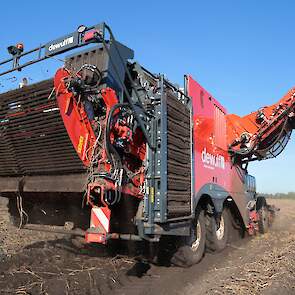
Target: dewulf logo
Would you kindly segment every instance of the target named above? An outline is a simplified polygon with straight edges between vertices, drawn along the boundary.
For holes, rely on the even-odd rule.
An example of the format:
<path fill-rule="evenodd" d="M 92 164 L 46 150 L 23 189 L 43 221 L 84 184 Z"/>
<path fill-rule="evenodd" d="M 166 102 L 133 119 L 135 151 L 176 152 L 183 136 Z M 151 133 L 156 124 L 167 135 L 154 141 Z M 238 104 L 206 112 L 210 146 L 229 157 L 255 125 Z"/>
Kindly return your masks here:
<path fill-rule="evenodd" d="M 207 151 L 205 147 L 204 150 L 203 149 L 201 157 L 202 159 L 203 164 L 204 162 L 204 167 L 207 168 L 211 169 L 218 168 L 225 169 L 225 160 L 223 156 L 219 155 L 214 155 L 208 152 Z"/>
<path fill-rule="evenodd" d="M 74 37 L 72 36 L 73 37 L 69 37 L 58 43 L 52 44 L 48 47 L 48 49 L 50 52 L 58 49 L 63 48 L 63 47 L 68 45 L 74 43 Z"/>

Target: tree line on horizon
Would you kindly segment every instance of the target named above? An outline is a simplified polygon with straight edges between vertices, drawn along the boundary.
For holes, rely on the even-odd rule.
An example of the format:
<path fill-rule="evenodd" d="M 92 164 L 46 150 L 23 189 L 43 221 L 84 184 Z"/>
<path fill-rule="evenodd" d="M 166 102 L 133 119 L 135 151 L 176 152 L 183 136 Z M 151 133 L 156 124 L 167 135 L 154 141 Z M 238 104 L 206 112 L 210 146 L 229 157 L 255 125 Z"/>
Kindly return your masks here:
<path fill-rule="evenodd" d="M 261 194 L 267 198 L 275 198 L 290 199 L 295 199 L 295 192 L 290 192 L 286 193 L 282 193 L 268 194 Z"/>

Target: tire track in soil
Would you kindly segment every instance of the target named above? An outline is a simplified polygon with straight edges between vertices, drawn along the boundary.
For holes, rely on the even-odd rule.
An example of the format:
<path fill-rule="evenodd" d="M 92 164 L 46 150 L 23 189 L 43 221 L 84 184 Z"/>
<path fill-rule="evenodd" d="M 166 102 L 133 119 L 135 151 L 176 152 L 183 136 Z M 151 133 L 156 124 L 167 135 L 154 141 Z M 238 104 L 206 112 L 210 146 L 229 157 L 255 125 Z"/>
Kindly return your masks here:
<path fill-rule="evenodd" d="M 172 267 L 157 266 L 133 259 L 126 256 L 110 256 L 104 248 L 88 246 L 83 249 L 75 248 L 69 239 L 53 237 L 49 240 L 28 245 L 21 251 L 16 254 L 6 258 L 0 265 L 0 294 L 91 294 L 125 294 L 131 295 L 141 294 L 145 295 L 158 294 L 249 294 L 251 293 L 235 293 L 234 288 L 231 293 L 225 288 L 231 286 L 238 287 L 241 292 L 244 276 L 255 286 L 259 281 L 255 272 L 249 274 L 246 269 L 249 263 L 257 262 L 261 259 L 273 258 L 274 267 L 282 267 L 277 261 L 277 256 L 270 256 L 271 253 L 277 254 L 277 250 L 288 259 L 294 259 L 295 253 L 284 252 L 284 247 L 293 240 L 284 240 L 284 235 L 295 234 L 295 201 L 281 202 L 283 208 L 276 221 L 271 233 L 265 235 L 241 240 L 228 247 L 221 253 L 215 254 L 208 254 L 199 264 L 187 269 Z M 283 281 L 278 280 L 266 287 L 261 289 L 265 294 L 272 294 Z M 283 292 L 275 294 L 291 294 L 292 286 Z M 261 294 L 254 291 L 251 294 Z M 286 231 L 286 227 L 293 230 Z M 27 236 L 33 234 L 27 232 Z"/>

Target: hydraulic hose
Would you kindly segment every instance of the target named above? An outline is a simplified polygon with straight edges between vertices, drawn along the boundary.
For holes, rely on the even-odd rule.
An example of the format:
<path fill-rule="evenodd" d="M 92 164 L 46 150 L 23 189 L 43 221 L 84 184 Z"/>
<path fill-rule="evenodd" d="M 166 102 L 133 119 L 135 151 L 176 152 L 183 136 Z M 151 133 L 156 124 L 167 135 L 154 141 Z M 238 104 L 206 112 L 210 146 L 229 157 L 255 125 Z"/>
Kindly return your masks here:
<path fill-rule="evenodd" d="M 115 111 L 120 108 L 125 106 L 125 107 L 130 105 L 127 103 L 121 103 L 114 105 L 110 110 L 108 116 L 106 124 L 105 134 L 106 146 L 106 153 L 108 158 L 113 166 L 115 166 L 115 164 L 112 157 L 112 153 L 117 160 L 117 162 L 116 164 L 120 164 L 118 165 L 120 166 L 115 168 L 122 169 L 122 165 L 121 161 L 120 156 L 115 148 L 110 141 L 110 135 L 112 119 Z"/>

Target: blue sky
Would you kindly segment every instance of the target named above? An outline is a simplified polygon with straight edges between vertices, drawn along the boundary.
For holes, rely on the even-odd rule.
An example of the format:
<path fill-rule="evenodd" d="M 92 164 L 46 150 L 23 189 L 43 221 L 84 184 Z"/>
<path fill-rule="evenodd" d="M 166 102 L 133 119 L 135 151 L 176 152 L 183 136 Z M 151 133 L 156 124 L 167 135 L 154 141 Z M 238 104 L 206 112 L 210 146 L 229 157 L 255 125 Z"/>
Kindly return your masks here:
<path fill-rule="evenodd" d="M 193 1 L 76 1 L 28 1 L 1 2 L 0 60 L 7 57 L 6 46 L 22 41 L 28 50 L 29 49 L 73 31 L 81 24 L 91 25 L 104 21 L 111 26 L 118 40 L 135 50 L 135 59 L 155 73 L 165 73 L 170 80 L 182 84 L 183 74 L 190 73 L 231 112 L 243 115 L 255 110 L 262 106 L 276 102 L 287 90 L 295 85 L 295 77 L 293 73 L 295 66 L 294 50 L 295 46 L 294 27 L 295 1 L 253 0 Z M 293 168 L 295 164 L 295 136 L 280 158 L 251 165 L 249 171 L 257 177 L 259 191 L 264 192 L 295 191 Z M 32 82 L 49 77 L 58 63 L 54 61 L 50 63 L 40 64 L 22 72 L 16 77 L 29 76 Z M 15 86 L 10 79 L 0 77 L 0 91 L 4 89 L 1 85 L 10 88 Z"/>

